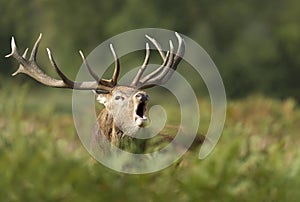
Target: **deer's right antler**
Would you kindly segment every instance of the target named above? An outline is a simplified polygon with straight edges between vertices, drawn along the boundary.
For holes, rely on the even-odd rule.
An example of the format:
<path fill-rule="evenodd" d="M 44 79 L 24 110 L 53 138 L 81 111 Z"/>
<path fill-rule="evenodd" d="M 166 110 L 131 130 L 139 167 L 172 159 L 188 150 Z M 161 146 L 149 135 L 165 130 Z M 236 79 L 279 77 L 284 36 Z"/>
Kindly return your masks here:
<path fill-rule="evenodd" d="M 111 50 L 115 60 L 115 70 L 112 79 L 108 80 L 99 78 L 96 73 L 92 71 L 87 62 L 81 50 L 80 52 L 83 62 L 91 75 L 95 80 L 95 81 L 76 82 L 69 79 L 62 72 L 57 65 L 49 48 L 47 48 L 48 57 L 52 65 L 56 71 L 61 80 L 56 79 L 51 77 L 44 72 L 38 65 L 36 59 L 40 41 L 42 37 L 41 33 L 35 43 L 30 55 L 29 59 L 26 59 L 26 55 L 28 50 L 28 47 L 25 51 L 22 56 L 18 52 L 14 38 L 12 36 L 11 42 L 11 46 L 12 52 L 4 57 L 12 57 L 16 59 L 20 64 L 18 70 L 12 74 L 14 76 L 20 73 L 26 74 L 34 79 L 39 82 L 47 86 L 59 88 L 67 88 L 81 90 L 97 90 L 98 92 L 107 93 L 111 91 L 113 87 L 117 85 L 117 80 L 120 70 L 120 66 L 118 58 L 114 50 L 112 45 L 110 45 Z"/>

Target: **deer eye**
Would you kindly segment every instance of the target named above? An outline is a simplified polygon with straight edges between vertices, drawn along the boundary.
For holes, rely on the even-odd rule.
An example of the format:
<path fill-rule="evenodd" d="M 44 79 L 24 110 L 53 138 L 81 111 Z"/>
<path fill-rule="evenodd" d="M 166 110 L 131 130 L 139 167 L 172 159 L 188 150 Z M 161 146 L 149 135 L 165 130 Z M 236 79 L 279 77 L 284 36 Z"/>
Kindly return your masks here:
<path fill-rule="evenodd" d="M 116 95 L 115 100 L 119 100 L 122 99 L 122 100 L 124 99 L 120 96 L 117 96 Z"/>

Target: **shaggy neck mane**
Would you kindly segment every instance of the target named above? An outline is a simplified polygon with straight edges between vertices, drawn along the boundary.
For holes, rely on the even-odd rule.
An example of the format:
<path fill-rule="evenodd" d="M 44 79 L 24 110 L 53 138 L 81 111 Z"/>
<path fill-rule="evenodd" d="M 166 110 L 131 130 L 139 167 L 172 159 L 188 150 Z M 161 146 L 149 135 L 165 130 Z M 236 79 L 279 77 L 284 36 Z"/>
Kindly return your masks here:
<path fill-rule="evenodd" d="M 108 111 L 106 108 L 102 109 L 98 117 L 98 120 L 97 120 L 99 128 L 100 128 L 99 133 L 102 133 L 98 135 L 103 135 L 112 143 L 116 146 L 119 146 L 120 142 L 120 138 L 122 137 L 124 133 L 117 127 L 115 125 L 113 117 Z"/>

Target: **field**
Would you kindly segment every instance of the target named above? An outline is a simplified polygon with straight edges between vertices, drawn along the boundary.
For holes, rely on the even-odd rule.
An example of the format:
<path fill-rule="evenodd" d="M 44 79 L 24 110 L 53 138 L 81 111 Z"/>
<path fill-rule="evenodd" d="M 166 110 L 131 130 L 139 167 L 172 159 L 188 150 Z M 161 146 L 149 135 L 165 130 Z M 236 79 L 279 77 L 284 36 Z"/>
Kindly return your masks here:
<path fill-rule="evenodd" d="M 195 148 L 170 167 L 156 173 L 140 175 L 131 175 L 114 172 L 98 163 L 89 155 L 81 144 L 73 124 L 71 108 L 71 92 L 52 90 L 34 92 L 26 87 L 11 86 L 7 88 L 0 86 L 0 201 L 169 201 L 300 201 L 300 152 L 299 147 L 300 111 L 294 99 L 276 100 L 259 95 L 255 95 L 239 100 L 232 100 L 228 102 L 227 118 L 222 136 L 213 152 L 204 160 L 198 160 L 199 147 Z M 204 99 L 200 101 L 205 106 L 209 106 L 209 101 Z M 208 123 L 208 115 L 204 116 L 204 125 Z"/>

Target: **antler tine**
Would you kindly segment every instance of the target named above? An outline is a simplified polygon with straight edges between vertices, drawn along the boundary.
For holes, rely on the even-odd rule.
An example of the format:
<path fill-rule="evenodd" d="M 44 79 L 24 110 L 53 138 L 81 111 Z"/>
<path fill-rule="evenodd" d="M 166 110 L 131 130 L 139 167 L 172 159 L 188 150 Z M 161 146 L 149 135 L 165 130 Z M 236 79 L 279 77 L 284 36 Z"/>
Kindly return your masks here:
<path fill-rule="evenodd" d="M 161 79 L 169 70 L 173 62 L 174 54 L 173 55 L 174 48 L 173 44 L 171 40 L 169 40 L 170 51 L 167 52 L 167 56 L 169 57 L 166 57 L 164 62 L 161 66 L 151 73 L 143 78 L 141 82 L 143 84 L 147 82 L 150 83 L 154 83 Z"/>
<path fill-rule="evenodd" d="M 162 59 L 164 60 L 162 65 L 154 71 L 144 77 L 144 78 L 140 79 L 141 75 L 137 75 L 135 79 L 138 78 L 138 81 L 134 80 L 135 81 L 131 84 L 136 87 L 139 86 L 140 89 L 143 89 L 152 87 L 156 85 L 160 85 L 163 84 L 169 80 L 173 73 L 176 69 L 183 56 L 185 51 L 185 47 L 183 38 L 176 32 L 175 32 L 178 42 L 178 48 L 176 54 L 174 54 L 174 48 L 173 44 L 171 40 L 169 41 L 170 51 L 167 52 L 166 57 L 164 54 L 159 43 L 153 38 L 152 38 L 147 35 L 146 36 L 155 46 L 161 55 Z"/>
<path fill-rule="evenodd" d="M 12 35 L 11 42 L 11 53 L 10 53 L 5 56 L 6 58 L 13 57 L 20 57 L 19 53 L 18 53 L 14 37 Z"/>
<path fill-rule="evenodd" d="M 153 38 L 146 34 L 145 36 L 148 40 L 152 42 L 160 54 L 163 60 L 167 59 L 166 58 L 166 56 L 162 49 L 160 44 Z"/>
<path fill-rule="evenodd" d="M 115 64 L 114 72 L 112 77 L 111 82 L 113 86 L 117 85 L 117 80 L 119 75 L 120 69 L 120 63 L 118 57 L 115 52 L 112 44 L 110 44 L 110 48 L 114 58 Z"/>
<path fill-rule="evenodd" d="M 160 72 L 162 67 L 165 66 L 169 56 L 169 50 L 165 56 L 164 52 L 162 50 L 161 45 L 153 38 L 148 35 L 145 35 L 145 36 L 150 42 L 154 44 L 154 45 L 157 49 L 161 56 L 163 60 L 163 64 L 157 69 L 151 73 L 147 75 L 142 79 L 141 78 L 142 75 L 139 75 L 139 77 L 137 81 L 135 81 L 135 80 L 138 75 L 137 75 L 134 80 L 135 82 L 131 85 L 136 86 L 143 84 L 142 85 L 148 80 L 152 77 L 156 75 Z M 144 71 L 143 69 L 143 71 L 142 74 Z"/>
<path fill-rule="evenodd" d="M 39 46 L 40 41 L 42 37 L 42 33 L 40 33 L 40 34 L 34 45 L 33 50 L 32 48 L 31 54 L 29 60 L 31 63 L 32 61 L 36 62 L 36 57 Z"/>
<path fill-rule="evenodd" d="M 22 55 L 23 58 L 26 58 L 28 50 L 29 50 L 27 47 Z"/>
<path fill-rule="evenodd" d="M 178 48 L 175 58 L 174 57 L 173 69 L 176 70 L 177 66 L 182 59 L 183 56 L 185 51 L 185 44 L 183 38 L 176 32 L 175 31 L 176 38 L 177 36 L 178 44 Z"/>
<path fill-rule="evenodd" d="M 110 48 L 113 56 L 114 57 L 114 61 L 115 65 L 114 66 L 114 70 L 113 75 L 111 79 L 100 79 L 99 84 L 101 84 L 107 86 L 113 87 L 117 85 L 117 81 L 120 71 L 120 64 L 119 59 L 116 53 L 115 52 L 112 44 L 110 44 Z"/>
<path fill-rule="evenodd" d="M 161 66 L 161 69 L 160 74 L 155 77 L 150 79 L 147 81 L 146 82 L 152 83 L 156 84 L 155 83 L 159 84 L 163 84 L 168 80 L 164 81 L 166 80 L 164 79 L 167 74 L 171 71 L 173 62 L 174 62 L 174 55 L 173 50 L 174 52 L 174 47 L 172 42 L 171 40 L 169 41 L 170 47 L 170 56 L 169 56 L 167 64 L 165 66 Z"/>
<path fill-rule="evenodd" d="M 22 72 L 24 68 L 20 63 L 18 70 L 17 68 L 17 72 L 16 70 L 12 75 L 13 76 L 18 75 L 16 74 L 21 73 L 21 70 Z M 26 58 L 28 50 L 28 48 L 26 48 L 22 56 L 24 58 Z"/>
<path fill-rule="evenodd" d="M 164 83 L 168 81 L 170 79 L 174 72 L 176 70 L 179 63 L 181 61 L 185 51 L 185 46 L 183 38 L 176 32 L 175 33 L 175 34 L 178 40 L 178 49 L 171 68 L 173 69 L 168 72 L 167 73 L 162 79 L 162 83 Z"/>
<path fill-rule="evenodd" d="M 80 50 L 79 52 L 82 58 L 83 62 L 85 66 L 88 70 L 88 71 L 93 78 L 94 78 L 97 83 L 101 80 L 100 79 L 96 73 L 91 69 L 82 51 Z"/>
<path fill-rule="evenodd" d="M 20 55 L 18 52 L 15 41 L 14 37 L 12 37 L 11 40 L 11 53 L 7 54 L 5 57 L 7 58 L 12 57 L 19 61 L 25 62 L 26 64 L 26 60 L 21 56 Z M 19 73 L 23 73 L 24 71 L 25 73 L 24 68 L 20 63 L 19 68 L 11 75 L 14 76 L 18 74 Z M 23 54 L 23 56 L 26 56 L 28 49 L 27 47 L 25 51 Z"/>
<path fill-rule="evenodd" d="M 66 85 L 73 88 L 75 83 L 66 77 L 62 72 L 57 65 L 49 48 L 46 48 L 48 55 L 50 61 L 53 67 L 59 76 L 63 81 Z"/>
<path fill-rule="evenodd" d="M 47 49 L 49 59 L 53 67 L 56 71 L 59 76 L 62 80 L 64 84 L 63 86 L 59 86 L 59 87 L 66 88 L 70 88 L 80 90 L 98 90 L 103 92 L 101 93 L 106 93 L 110 91 L 111 91 L 112 88 L 108 86 L 103 85 L 98 83 L 99 79 L 98 81 L 95 77 L 96 82 L 75 82 L 67 78 L 67 76 L 65 76 L 57 65 L 51 52 L 47 47 L 46 51 Z M 80 51 L 81 56 L 83 57 L 83 61 L 85 65 L 89 70 L 91 75 L 94 77 L 98 76 L 90 69 L 88 64 L 82 52 Z"/>
<path fill-rule="evenodd" d="M 149 62 L 150 56 L 150 50 L 149 45 L 150 44 L 146 43 L 146 53 L 145 58 L 143 64 L 139 70 L 137 74 L 133 80 L 131 84 L 131 86 L 135 86 L 139 85 L 139 82 L 141 81 L 139 81 L 145 70 Z"/>
<path fill-rule="evenodd" d="M 166 57 L 164 61 L 161 66 L 154 71 L 150 73 L 151 74 L 145 76 L 144 78 L 139 81 L 139 85 L 137 85 L 139 89 L 144 89 L 153 87 L 157 85 L 157 83 L 155 82 L 151 83 L 147 81 L 150 80 L 153 76 L 157 76 L 164 67 L 166 67 L 166 65 L 169 60 L 168 60 L 170 56 L 170 51 L 167 51 Z"/>

